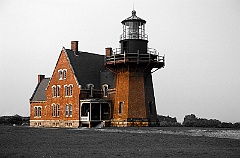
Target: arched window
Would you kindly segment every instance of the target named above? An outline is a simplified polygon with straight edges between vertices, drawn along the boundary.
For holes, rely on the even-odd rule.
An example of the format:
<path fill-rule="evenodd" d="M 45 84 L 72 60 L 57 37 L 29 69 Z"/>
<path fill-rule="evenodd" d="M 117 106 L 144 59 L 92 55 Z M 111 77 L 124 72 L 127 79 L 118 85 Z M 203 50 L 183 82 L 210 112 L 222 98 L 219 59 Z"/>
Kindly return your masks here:
<path fill-rule="evenodd" d="M 69 115 L 71 118 L 72 114 L 72 105 L 70 103 L 69 108 Z"/>
<path fill-rule="evenodd" d="M 41 107 L 38 107 L 38 117 L 41 117 Z"/>
<path fill-rule="evenodd" d="M 72 92 L 73 85 L 69 85 L 69 96 L 72 96 L 73 90 Z"/>
<path fill-rule="evenodd" d="M 37 117 L 38 114 L 37 107 L 34 107 L 34 117 Z"/>
<path fill-rule="evenodd" d="M 63 79 L 66 79 L 66 75 L 67 71 L 65 68 L 63 71 Z"/>
<path fill-rule="evenodd" d="M 52 86 L 52 96 L 55 97 L 56 97 L 56 86 Z"/>
<path fill-rule="evenodd" d="M 66 85 L 64 86 L 65 92 L 65 96 L 68 96 L 68 86 Z"/>
<path fill-rule="evenodd" d="M 65 110 L 65 114 L 67 118 L 69 114 L 68 111 L 69 113 L 68 105 L 66 105 Z"/>
<path fill-rule="evenodd" d="M 60 70 L 58 70 L 59 76 L 59 80 L 62 80 L 63 78 L 63 72 L 60 68 Z"/>
<path fill-rule="evenodd" d="M 57 85 L 56 96 L 59 97 L 60 95 L 60 85 Z"/>
<path fill-rule="evenodd" d="M 102 86 L 103 92 L 103 97 L 107 97 L 108 86 L 109 85 L 105 84 Z"/>
<path fill-rule="evenodd" d="M 87 84 L 87 88 L 91 91 L 90 92 L 89 96 L 92 97 L 93 97 L 94 84 L 93 86 L 93 84 Z"/>
<path fill-rule="evenodd" d="M 52 116 L 55 117 L 56 116 L 55 109 L 55 104 L 52 104 Z"/>
<path fill-rule="evenodd" d="M 34 117 L 41 117 L 42 109 L 42 107 L 40 106 L 35 106 L 34 109 Z"/>
<path fill-rule="evenodd" d="M 60 115 L 60 106 L 58 105 L 56 105 L 56 116 L 59 117 Z"/>

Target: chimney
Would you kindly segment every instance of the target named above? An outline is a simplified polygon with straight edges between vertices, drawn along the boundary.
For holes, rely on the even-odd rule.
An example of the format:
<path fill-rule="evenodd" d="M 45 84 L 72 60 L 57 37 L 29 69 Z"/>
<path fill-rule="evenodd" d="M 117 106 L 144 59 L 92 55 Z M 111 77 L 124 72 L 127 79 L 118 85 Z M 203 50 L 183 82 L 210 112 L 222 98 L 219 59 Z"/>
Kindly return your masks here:
<path fill-rule="evenodd" d="M 111 56 L 112 54 L 112 48 L 110 46 L 109 48 L 105 48 L 106 52 L 106 56 Z"/>
<path fill-rule="evenodd" d="M 77 53 L 78 51 L 78 41 L 71 41 L 71 50 Z"/>
<path fill-rule="evenodd" d="M 39 84 L 42 80 L 43 79 L 45 78 L 45 75 L 40 75 L 39 73 L 38 78 L 38 82 Z"/>

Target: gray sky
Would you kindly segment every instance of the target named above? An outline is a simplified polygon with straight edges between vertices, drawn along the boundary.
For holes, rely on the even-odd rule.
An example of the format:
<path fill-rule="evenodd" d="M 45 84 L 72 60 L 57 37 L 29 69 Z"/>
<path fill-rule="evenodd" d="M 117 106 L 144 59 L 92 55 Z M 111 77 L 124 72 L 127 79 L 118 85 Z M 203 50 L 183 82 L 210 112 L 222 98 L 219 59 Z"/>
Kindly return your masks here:
<path fill-rule="evenodd" d="M 124 0 L 118 1 L 106 0 L 102 1 L 98 0 L 53 0 L 49 1 L 33 0 L 0 0 L 0 84 L 1 88 L 0 95 L 0 115 L 10 115 L 19 114 L 25 116 L 29 116 L 29 100 L 37 83 L 37 75 L 42 74 L 51 77 L 62 47 L 70 48 L 70 41 L 79 40 L 79 50 L 103 54 L 106 47 L 119 47 L 119 38 L 122 33 L 122 26 L 120 22 L 131 15 L 133 4 L 138 16 L 146 20 L 146 32 L 149 37 L 149 47 L 154 48 L 166 56 L 166 67 L 153 74 L 154 88 L 158 114 L 177 117 L 178 121 L 182 121 L 185 115 L 193 113 L 198 117 L 219 119 L 221 121 L 240 122 L 240 0 L 153 0 L 149 1 L 139 0 Z"/>

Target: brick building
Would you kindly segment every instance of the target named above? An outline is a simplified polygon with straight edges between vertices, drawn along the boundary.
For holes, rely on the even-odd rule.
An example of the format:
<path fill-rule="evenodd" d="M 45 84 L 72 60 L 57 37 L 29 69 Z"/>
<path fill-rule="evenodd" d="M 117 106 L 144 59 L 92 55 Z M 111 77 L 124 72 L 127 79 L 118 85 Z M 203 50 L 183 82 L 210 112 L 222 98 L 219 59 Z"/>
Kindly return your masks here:
<path fill-rule="evenodd" d="M 123 33 L 120 40 L 121 48 L 116 49 L 106 48 L 106 55 L 102 55 L 79 51 L 78 48 L 78 41 L 71 41 L 71 49 L 62 49 L 51 78 L 47 78 L 43 75 L 38 75 L 38 83 L 30 99 L 30 126 L 53 127 L 72 127 L 76 128 L 80 126 L 93 126 L 102 122 L 108 125 L 121 127 L 128 126 L 153 126 L 158 123 L 156 109 L 152 79 L 152 73 L 164 66 L 164 57 L 159 55 L 156 50 L 148 48 L 148 38 L 145 32 L 145 27 L 146 21 L 136 16 L 136 11 L 132 11 L 132 16 L 122 21 L 123 27 Z"/>

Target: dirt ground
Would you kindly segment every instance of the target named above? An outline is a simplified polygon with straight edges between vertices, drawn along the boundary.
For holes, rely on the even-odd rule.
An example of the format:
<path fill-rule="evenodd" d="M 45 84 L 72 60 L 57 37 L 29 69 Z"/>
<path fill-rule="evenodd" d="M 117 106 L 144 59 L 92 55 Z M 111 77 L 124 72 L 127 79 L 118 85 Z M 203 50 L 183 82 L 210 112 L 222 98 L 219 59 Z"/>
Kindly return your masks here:
<path fill-rule="evenodd" d="M 118 128 L 90 129 L 67 129 L 45 128 L 35 128 L 15 126 L 16 127 L 8 126 L 0 126 L 0 157 L 132 157 L 173 157 L 178 158 L 185 157 L 207 157 L 211 158 L 215 157 L 219 158 L 224 157 L 234 158 L 240 157 L 240 139 L 234 139 L 199 136 L 180 135 L 152 132 L 146 132 L 149 131 L 163 130 L 172 131 L 176 131 L 176 128 L 151 127 L 139 128 Z M 178 131 L 183 129 L 177 128 Z"/>

